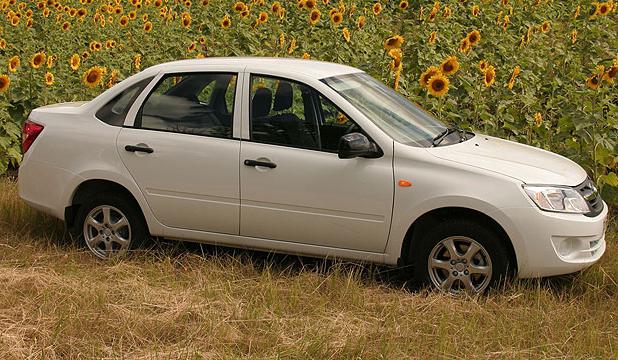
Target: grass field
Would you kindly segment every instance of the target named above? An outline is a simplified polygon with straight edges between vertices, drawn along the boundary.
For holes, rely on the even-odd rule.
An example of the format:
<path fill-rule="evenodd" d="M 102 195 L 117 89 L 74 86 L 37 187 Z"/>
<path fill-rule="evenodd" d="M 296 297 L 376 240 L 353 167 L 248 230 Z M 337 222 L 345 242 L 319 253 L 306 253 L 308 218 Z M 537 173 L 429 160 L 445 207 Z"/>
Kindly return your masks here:
<path fill-rule="evenodd" d="M 618 286 L 617 223 L 612 220 L 607 253 L 601 262 L 581 274 L 539 281 L 518 281 L 478 299 L 456 298 L 442 294 L 409 290 L 399 276 L 389 269 L 285 256 L 176 243 L 162 243 L 150 250 L 133 254 L 126 259 L 108 263 L 101 262 L 63 238 L 62 224 L 27 208 L 18 198 L 15 181 L 0 177 L 0 359 L 113 358 L 270 358 L 317 359 L 482 358 L 573 358 L 577 359 L 614 358 L 618 357 Z"/>

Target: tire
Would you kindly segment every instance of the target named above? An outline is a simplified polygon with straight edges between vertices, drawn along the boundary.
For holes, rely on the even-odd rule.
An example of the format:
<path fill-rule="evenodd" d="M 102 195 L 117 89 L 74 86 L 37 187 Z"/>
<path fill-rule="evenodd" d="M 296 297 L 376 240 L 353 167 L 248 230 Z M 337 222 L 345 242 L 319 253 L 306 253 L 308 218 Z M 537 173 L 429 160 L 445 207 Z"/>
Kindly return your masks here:
<path fill-rule="evenodd" d="M 107 192 L 95 194 L 89 197 L 79 207 L 71 230 L 72 236 L 87 248 L 98 258 L 105 259 L 124 255 L 129 251 L 139 247 L 149 238 L 147 227 L 139 206 L 124 196 L 114 193 Z"/>
<path fill-rule="evenodd" d="M 455 294 L 462 293 L 473 295 L 482 293 L 506 280 L 511 269 L 509 254 L 503 239 L 494 231 L 488 227 L 473 221 L 455 218 L 444 220 L 430 227 L 425 227 L 425 233 L 419 234 L 419 241 L 415 241 L 416 249 L 410 250 L 418 280 L 424 285 L 429 285 L 442 291 Z"/>

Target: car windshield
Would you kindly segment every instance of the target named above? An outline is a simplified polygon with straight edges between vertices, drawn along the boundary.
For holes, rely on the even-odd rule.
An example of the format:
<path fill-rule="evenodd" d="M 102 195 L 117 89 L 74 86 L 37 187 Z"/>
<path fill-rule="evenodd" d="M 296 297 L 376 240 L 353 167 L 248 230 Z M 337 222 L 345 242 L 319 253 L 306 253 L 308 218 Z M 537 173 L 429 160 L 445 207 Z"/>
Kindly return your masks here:
<path fill-rule="evenodd" d="M 365 73 L 354 73 L 322 79 L 325 83 L 336 91 L 396 141 L 412 146 L 423 147 L 429 147 L 433 145 L 433 139 L 439 136 L 446 130 L 446 126 L 434 117 L 392 89 Z"/>

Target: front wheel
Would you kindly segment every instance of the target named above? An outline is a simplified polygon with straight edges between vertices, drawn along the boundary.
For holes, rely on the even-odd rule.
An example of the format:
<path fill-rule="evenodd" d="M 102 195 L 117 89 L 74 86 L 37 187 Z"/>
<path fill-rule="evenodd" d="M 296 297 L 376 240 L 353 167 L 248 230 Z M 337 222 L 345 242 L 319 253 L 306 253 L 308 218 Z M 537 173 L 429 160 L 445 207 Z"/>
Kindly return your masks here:
<path fill-rule="evenodd" d="M 146 240 L 148 232 L 144 221 L 136 205 L 121 196 L 112 193 L 95 195 L 80 206 L 76 218 L 74 233 L 96 257 L 103 259 L 108 259 L 114 256 L 124 255 L 131 249 L 138 247 Z"/>
<path fill-rule="evenodd" d="M 442 291 L 454 294 L 465 293 L 472 295 L 482 293 L 490 287 L 494 286 L 507 278 L 509 267 L 509 256 L 503 240 L 492 229 L 477 223 L 465 220 L 454 219 L 444 221 L 432 231 L 431 229 L 420 237 L 420 248 L 416 253 L 416 268 L 422 281 Z"/>

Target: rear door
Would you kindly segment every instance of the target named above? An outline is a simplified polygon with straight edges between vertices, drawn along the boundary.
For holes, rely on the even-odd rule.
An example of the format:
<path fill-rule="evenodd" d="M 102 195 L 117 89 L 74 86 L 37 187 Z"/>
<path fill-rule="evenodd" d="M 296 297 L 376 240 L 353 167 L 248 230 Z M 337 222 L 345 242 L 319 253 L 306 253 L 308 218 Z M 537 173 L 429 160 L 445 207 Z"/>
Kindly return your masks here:
<path fill-rule="evenodd" d="M 363 132 L 363 130 L 329 100 L 304 84 L 286 79 L 252 74 L 248 91 L 250 95 L 249 126 L 249 139 L 243 140 L 240 154 L 241 208 L 241 235 L 252 237 L 347 249 L 383 253 L 388 236 L 392 209 L 393 189 L 392 158 L 386 155 L 377 159 L 339 159 L 337 153 L 339 138 L 347 132 Z"/>
<path fill-rule="evenodd" d="M 230 234 L 239 234 L 239 164 L 240 140 L 234 136 L 240 116 L 235 104 L 235 98 L 240 98 L 241 89 L 237 86 L 239 73 L 208 71 L 189 73 L 174 73 L 163 75 L 142 102 L 137 111 L 131 108 L 135 115 L 132 124 L 122 129 L 117 139 L 117 147 L 122 160 L 142 191 L 156 218 L 164 225 L 174 228 Z"/>

